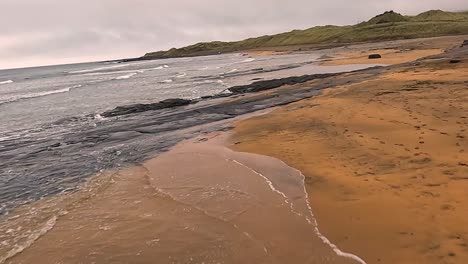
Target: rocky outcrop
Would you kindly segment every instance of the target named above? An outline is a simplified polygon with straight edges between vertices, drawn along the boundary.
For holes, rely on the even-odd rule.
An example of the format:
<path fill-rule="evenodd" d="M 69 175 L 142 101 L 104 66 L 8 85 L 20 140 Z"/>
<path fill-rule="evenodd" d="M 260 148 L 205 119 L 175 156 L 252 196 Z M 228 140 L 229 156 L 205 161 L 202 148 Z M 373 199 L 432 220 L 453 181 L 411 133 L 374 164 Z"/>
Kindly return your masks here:
<path fill-rule="evenodd" d="M 137 104 L 125 106 L 119 106 L 112 110 L 103 113 L 101 116 L 106 117 L 111 117 L 143 112 L 154 110 L 158 110 L 162 109 L 188 105 L 192 103 L 192 100 L 180 99 L 168 99 L 156 103 L 148 104 Z"/>
<path fill-rule="evenodd" d="M 372 54 L 368 56 L 368 59 L 379 59 L 383 57 L 379 54 Z"/>
<path fill-rule="evenodd" d="M 149 111 L 184 106 L 200 102 L 204 100 L 217 98 L 228 97 L 234 95 L 259 92 L 277 88 L 286 85 L 292 85 L 299 84 L 318 79 L 322 79 L 326 78 L 339 76 L 346 73 L 328 73 L 326 74 L 318 74 L 298 76 L 269 80 L 257 81 L 247 85 L 235 86 L 227 89 L 228 92 L 224 92 L 214 95 L 208 96 L 204 96 L 198 99 L 191 100 L 181 99 L 168 99 L 157 103 L 147 104 L 137 104 L 117 107 L 113 110 L 107 111 L 101 114 L 102 117 L 112 117 L 144 112 Z M 355 73 L 367 70 L 371 70 L 372 68 L 367 68 L 369 69 L 353 71 Z M 378 65 L 374 68 L 380 68 Z"/>
<path fill-rule="evenodd" d="M 284 85 L 292 85 L 296 84 L 303 83 L 316 79 L 318 79 L 336 76 L 342 73 L 331 73 L 329 74 L 321 74 L 307 75 L 295 77 L 290 77 L 286 78 L 269 80 L 253 82 L 252 84 L 239 86 L 235 86 L 228 89 L 231 93 L 235 94 L 239 94 L 257 92 L 263 91 L 271 89 L 277 88 Z"/>

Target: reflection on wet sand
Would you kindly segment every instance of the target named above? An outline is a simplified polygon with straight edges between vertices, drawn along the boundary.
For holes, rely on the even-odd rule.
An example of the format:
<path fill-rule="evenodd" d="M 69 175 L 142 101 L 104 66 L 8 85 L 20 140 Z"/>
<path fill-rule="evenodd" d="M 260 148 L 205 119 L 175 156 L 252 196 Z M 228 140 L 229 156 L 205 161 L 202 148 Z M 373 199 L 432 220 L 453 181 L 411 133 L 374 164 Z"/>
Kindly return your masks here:
<path fill-rule="evenodd" d="M 115 173 L 90 196 L 77 202 L 59 217 L 53 228 L 20 254 L 10 259 L 6 263 L 155 263 L 243 263 L 364 263 L 358 257 L 342 252 L 326 243 L 326 238 L 321 237 L 310 209 L 304 186 L 304 177 L 300 172 L 273 158 L 252 154 L 233 152 L 222 145 L 223 137 L 212 135 L 213 138 L 200 138 L 180 144 L 170 151 L 144 163 Z"/>

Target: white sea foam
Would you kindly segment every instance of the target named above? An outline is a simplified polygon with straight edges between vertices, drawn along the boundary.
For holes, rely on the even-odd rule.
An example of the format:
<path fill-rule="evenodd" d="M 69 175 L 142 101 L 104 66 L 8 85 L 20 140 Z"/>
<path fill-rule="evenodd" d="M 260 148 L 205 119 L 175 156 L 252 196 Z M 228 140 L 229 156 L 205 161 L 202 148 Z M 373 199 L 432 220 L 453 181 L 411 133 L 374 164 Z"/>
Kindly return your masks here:
<path fill-rule="evenodd" d="M 99 67 L 91 69 L 82 70 L 67 72 L 71 74 L 84 73 L 88 73 L 98 71 L 106 70 L 111 69 L 124 67 L 129 65 L 131 64 L 120 64 L 118 65 L 109 66 L 103 67 Z"/>
<path fill-rule="evenodd" d="M 140 70 L 142 71 L 146 71 L 159 70 L 166 69 L 170 67 L 167 65 L 162 65 L 164 66 L 160 66 L 151 68 L 146 68 Z"/>
<path fill-rule="evenodd" d="M 249 58 L 242 61 L 242 63 L 244 63 L 251 62 L 257 60 L 254 58 Z"/>
<path fill-rule="evenodd" d="M 82 75 L 85 76 L 96 76 L 107 75 L 120 74 L 129 73 L 142 72 L 145 70 L 124 70 L 120 71 L 104 72 L 87 73 Z"/>
<path fill-rule="evenodd" d="M 232 159 L 231 161 L 245 168 L 246 168 L 264 179 L 267 183 L 272 191 L 273 191 L 285 198 L 285 203 L 290 203 L 288 202 L 288 198 L 285 194 L 274 187 L 273 183 L 272 181 L 262 174 L 244 164 L 236 160 Z"/>
<path fill-rule="evenodd" d="M 229 85 L 227 84 L 222 80 L 217 80 L 216 82 L 220 84 L 225 87 L 229 88 Z M 230 93 L 228 89 L 224 90 L 227 91 L 229 93 Z"/>
<path fill-rule="evenodd" d="M 107 119 L 103 117 L 99 114 L 97 114 L 93 117 L 97 120 L 100 121 L 106 120 Z"/>
<path fill-rule="evenodd" d="M 76 85 L 74 86 L 73 86 L 61 89 L 41 92 L 30 93 L 5 97 L 0 97 L 0 104 L 5 103 L 9 103 L 25 99 L 29 99 L 34 98 L 46 96 L 50 95 L 63 93 L 70 92 L 71 89 L 79 88 L 83 86 L 81 85 Z"/>
<path fill-rule="evenodd" d="M 10 84 L 14 82 L 15 81 L 9 80 L 5 81 L 1 81 L 0 84 L 1 85 L 6 84 Z"/>
<path fill-rule="evenodd" d="M 314 231 L 319 238 L 326 244 L 339 256 L 340 256 L 352 259 L 362 264 L 367 264 L 363 259 L 358 256 L 351 253 L 345 252 L 341 250 L 326 237 L 321 233 L 318 227 L 318 223 L 313 213 L 311 205 L 310 205 L 308 193 L 305 186 L 305 177 L 302 173 L 302 172 L 294 168 L 293 169 L 299 174 L 300 174 L 303 180 L 304 191 L 305 193 L 306 202 L 309 212 L 311 218 L 307 217 L 307 219 L 308 223 L 314 226 Z M 288 166 L 286 163 L 280 160 L 284 165 Z"/>
<path fill-rule="evenodd" d="M 138 73 L 136 72 L 132 72 L 126 75 L 123 75 L 115 78 L 115 80 L 121 80 L 128 79 L 132 77 Z"/>
<path fill-rule="evenodd" d="M 15 135 L 13 136 L 6 136 L 0 137 L 0 142 L 8 140 L 13 139 L 19 138 L 21 136 Z M 1 206 L 0 209 L 2 208 Z"/>
<path fill-rule="evenodd" d="M 292 168 L 302 177 L 305 195 L 306 204 L 309 211 L 310 217 L 305 217 L 308 223 L 314 226 L 314 231 L 318 237 L 322 240 L 322 242 L 326 244 L 339 256 L 352 259 L 362 264 L 367 264 L 365 261 L 356 255 L 349 253 L 345 252 L 341 250 L 327 238 L 323 235 L 321 233 L 318 227 L 318 224 L 314 216 L 309 200 L 308 194 L 305 185 L 305 177 L 300 170 Z M 277 193 L 285 198 L 285 203 L 290 204 L 292 212 L 298 214 L 294 210 L 292 203 L 290 203 L 288 197 L 284 193 L 277 189 L 275 187 L 272 181 L 267 177 L 259 172 L 236 160 L 232 159 L 231 161 L 250 170 L 251 171 L 264 179 L 265 179 L 271 190 Z M 287 164 L 280 160 L 284 165 L 289 167 Z"/>
<path fill-rule="evenodd" d="M 0 264 L 3 263 L 9 259 L 22 252 L 26 249 L 30 247 L 34 242 L 44 235 L 53 228 L 56 224 L 57 220 L 57 216 L 54 216 L 48 220 L 41 228 L 34 232 L 29 235 L 27 239 L 23 242 L 14 246 L 5 256 L 0 257 Z"/>

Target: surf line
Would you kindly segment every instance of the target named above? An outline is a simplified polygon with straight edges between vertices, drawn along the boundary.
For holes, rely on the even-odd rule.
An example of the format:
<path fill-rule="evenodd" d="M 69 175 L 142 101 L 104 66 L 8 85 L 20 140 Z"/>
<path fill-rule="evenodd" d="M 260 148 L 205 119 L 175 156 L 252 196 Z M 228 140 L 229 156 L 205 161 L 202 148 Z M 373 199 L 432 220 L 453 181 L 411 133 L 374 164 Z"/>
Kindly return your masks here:
<path fill-rule="evenodd" d="M 280 162 L 296 171 L 301 176 L 303 180 L 303 184 L 304 190 L 306 197 L 306 203 L 309 210 L 309 212 L 313 220 L 313 223 L 309 218 L 308 220 L 309 224 L 315 225 L 314 226 L 314 230 L 316 234 L 322 241 L 324 243 L 331 247 L 332 250 L 339 256 L 340 256 L 354 260 L 360 263 L 361 264 L 367 264 L 363 259 L 358 256 L 351 253 L 345 252 L 341 250 L 319 231 L 318 223 L 313 213 L 312 208 L 309 201 L 309 197 L 305 184 L 305 175 L 299 170 L 295 168 L 291 167 L 283 161 L 279 160 Z"/>
<path fill-rule="evenodd" d="M 367 264 L 363 259 L 358 256 L 351 253 L 345 252 L 340 249 L 321 233 L 318 227 L 318 223 L 314 215 L 309 201 L 309 197 L 305 185 L 305 177 L 302 172 L 295 168 L 291 167 L 283 161 L 278 160 L 286 166 L 293 169 L 301 176 L 303 180 L 303 184 L 305 195 L 306 202 L 309 212 L 310 216 L 312 217 L 313 221 L 307 216 L 306 219 L 308 223 L 314 226 L 314 231 L 316 235 L 320 238 L 322 242 L 329 246 L 334 252 L 336 255 L 354 260 L 361 264 Z M 271 181 L 267 177 L 253 169 L 242 163 L 233 159 L 229 161 L 231 161 L 239 165 L 248 169 L 266 180 L 271 190 L 279 194 L 285 198 L 285 202 L 289 203 L 286 195 L 282 192 L 276 189 Z"/>

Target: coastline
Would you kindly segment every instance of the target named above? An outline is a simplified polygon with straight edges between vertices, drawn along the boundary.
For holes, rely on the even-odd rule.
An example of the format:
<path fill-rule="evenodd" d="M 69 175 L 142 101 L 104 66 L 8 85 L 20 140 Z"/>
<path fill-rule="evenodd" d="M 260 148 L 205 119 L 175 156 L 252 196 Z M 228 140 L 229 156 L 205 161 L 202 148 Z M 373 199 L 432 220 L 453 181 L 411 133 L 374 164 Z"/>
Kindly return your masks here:
<path fill-rule="evenodd" d="M 320 173 L 313 172 L 311 178 L 309 168 L 311 160 L 318 162 L 326 156 L 319 145 L 317 153 L 313 155 L 309 152 L 305 155 L 297 155 L 306 148 L 311 146 L 309 142 L 305 141 L 296 146 L 290 134 L 285 134 L 281 130 L 286 126 L 285 130 L 297 128 L 289 123 L 298 117 L 297 122 L 302 123 L 307 127 L 296 136 L 305 140 L 314 127 L 306 123 L 309 118 L 323 118 L 331 108 L 315 112 L 322 105 L 334 105 L 334 98 L 343 95 L 349 96 L 354 91 L 367 87 L 358 97 L 368 92 L 373 93 L 383 93 L 378 96 L 392 96 L 394 87 L 385 87 L 377 91 L 369 88 L 380 85 L 383 81 L 390 82 L 389 86 L 394 85 L 396 78 L 398 87 L 405 85 L 404 82 L 410 82 L 414 85 L 427 85 L 423 82 L 432 81 L 428 76 L 436 74 L 441 80 L 456 83 L 450 85 L 462 85 L 465 77 L 451 74 L 451 69 L 437 69 L 439 64 L 435 63 L 430 70 L 421 72 L 417 69 L 413 73 L 411 66 L 400 67 L 381 70 L 367 70 L 335 76 L 330 76 L 324 79 L 309 80 L 289 85 L 283 85 L 267 91 L 241 95 L 230 98 L 219 105 L 211 104 L 195 109 L 206 115 L 214 112 L 222 116 L 212 119 L 225 125 L 224 129 L 230 130 L 232 119 L 226 121 L 226 116 L 231 117 L 237 116 L 242 113 L 235 107 L 242 105 L 250 109 L 242 109 L 245 113 L 277 106 L 285 105 L 264 116 L 254 117 L 236 124 L 234 139 L 232 149 L 250 152 L 266 151 L 269 156 L 280 158 L 306 175 L 307 191 L 311 205 L 325 236 L 345 251 L 355 253 L 367 260 L 373 257 L 366 257 L 367 253 L 361 254 L 362 248 L 349 248 L 349 244 L 354 244 L 353 237 L 346 238 L 350 223 L 343 224 L 342 220 L 347 218 L 336 217 L 336 200 L 326 198 L 326 194 L 340 195 L 345 192 L 344 200 L 354 200 L 353 191 L 343 186 L 349 182 L 341 182 L 337 185 L 332 185 L 321 188 L 319 184 L 321 179 Z M 104 233 L 114 227 L 99 222 L 89 223 L 93 228 L 84 227 L 74 230 L 70 237 L 70 226 L 79 226 L 76 221 L 81 221 L 94 212 L 97 219 L 108 220 L 115 224 L 121 223 L 125 226 L 116 229 L 124 234 L 129 234 L 126 246 L 121 246 L 117 243 L 112 243 L 107 249 L 103 247 L 103 261 L 110 252 L 121 250 L 122 254 L 116 257 L 121 257 L 124 262 L 139 257 L 138 252 L 134 252 L 135 249 L 153 246 L 159 243 L 158 237 L 135 243 L 135 231 L 142 236 L 155 234 L 145 234 L 148 229 L 160 227 L 169 219 L 176 221 L 177 217 L 171 214 L 171 210 L 157 217 L 153 215 L 145 215 L 145 211 L 157 211 L 166 206 L 181 206 L 173 203 L 168 205 L 167 196 L 162 195 L 156 198 L 152 188 L 160 184 L 148 184 L 147 170 L 139 166 L 120 170 L 109 181 L 110 185 L 104 188 L 103 192 L 99 191 L 87 205 L 67 210 L 52 229 L 34 243 L 30 249 L 12 259 L 12 263 L 22 263 L 21 259 L 34 259 L 38 256 L 48 258 L 62 257 L 67 258 L 72 256 L 62 255 L 49 246 L 50 241 L 63 242 L 63 238 L 72 237 L 77 240 L 65 242 L 70 243 L 66 248 L 75 248 L 75 253 L 79 255 L 94 258 L 89 246 L 87 249 L 79 248 L 84 239 L 94 239 L 95 246 L 102 246 L 103 241 L 118 241 L 122 237 L 116 237 L 106 240 L 106 235 L 100 236 L 92 232 Z M 325 139 L 333 142 L 342 131 L 332 129 L 338 124 L 324 122 L 320 128 L 327 132 L 330 128 L 334 137 Z M 347 204 L 339 208 L 343 213 L 353 214 L 355 208 Z M 323 164 L 332 164 L 341 160 L 345 160 L 350 157 L 335 157 L 330 160 L 325 160 Z M 123 219 L 116 208 L 124 208 L 128 209 L 127 218 Z M 198 133 L 204 133 L 221 129 L 218 127 L 205 130 L 198 128 L 192 129 Z M 352 105 L 350 100 L 344 100 L 338 107 L 347 106 L 346 110 Z M 343 149 L 339 147 L 329 150 L 335 154 L 341 153 Z M 360 236 L 367 234 L 361 229 L 357 230 L 355 236 Z M 378 112 L 379 108 L 373 108 L 362 113 L 371 113 Z M 323 95 L 310 99 L 306 99 L 318 95 L 326 88 L 334 88 L 325 91 Z M 106 197 L 100 195 L 110 189 L 112 195 Z M 463 253 L 449 251 L 459 257 L 464 258 Z M 453 66 L 465 69 L 465 62 Z M 279 115 L 283 115 L 287 118 L 271 121 Z M 276 138 L 263 145 L 264 140 L 275 136 Z M 352 116 L 346 115 L 337 117 L 352 120 Z M 117 212 L 116 216 L 105 218 L 105 214 L 113 214 Z M 64 219 L 73 223 L 68 226 L 62 222 Z M 243 137 L 251 137 L 251 142 L 245 142 Z M 353 113 L 358 115 L 363 109 L 356 109 Z M 411 86 L 407 92 L 417 93 Z M 148 259 L 162 256 L 146 255 Z M 95 206 L 94 202 L 102 202 L 100 207 Z M 187 232 L 178 237 L 182 241 Z M 307 166 L 294 163 L 298 162 L 305 162 Z M 178 208 L 184 212 L 189 209 L 182 207 Z M 257 255 L 258 251 L 252 251 L 251 256 Z M 334 116 L 329 116 L 326 121 L 332 120 Z M 358 189 L 363 185 L 352 185 Z M 390 203 L 387 207 L 382 209 L 392 208 Z M 186 161 L 178 163 L 188 165 Z M 243 130 L 250 124 L 250 129 Z M 323 166 L 320 170 L 327 171 Z M 332 111 L 329 113 L 344 113 Z M 92 245 L 84 243 L 85 247 Z M 202 144 L 206 139 L 201 138 Z M 364 124 L 358 122 L 359 127 Z M 154 132 L 149 128 L 147 132 Z M 114 184 L 116 180 L 121 184 Z M 167 174 L 172 173 L 170 168 Z M 337 145 L 343 143 L 336 141 Z M 321 193 L 325 198 L 321 199 Z M 134 175 L 139 177 L 128 177 Z M 261 224 L 255 227 L 260 228 Z M 161 255 L 168 255 L 167 252 Z M 167 167 L 177 167 L 173 165 Z M 198 215 L 203 218 L 206 216 Z M 247 258 L 242 261 L 250 260 Z M 447 57 L 444 62 L 447 63 Z M 128 224 L 137 224 L 132 226 Z"/>
<path fill-rule="evenodd" d="M 121 170 L 101 179 L 104 185 L 90 193 L 89 189 L 73 194 L 67 210 L 55 218 L 52 227 L 46 230 L 36 239 L 27 244 L 22 253 L 8 259 L 6 263 L 80 263 L 84 261 L 94 262 L 145 263 L 158 258 L 158 263 L 284 263 L 288 261 L 294 263 L 333 263 L 346 264 L 357 263 L 366 264 L 363 260 L 354 254 L 343 252 L 320 233 L 309 204 L 302 173 L 273 158 L 252 154 L 236 152 L 228 149 L 225 143 L 230 134 L 225 132 L 215 132 L 182 142 L 167 152 L 138 165 Z"/>
<path fill-rule="evenodd" d="M 235 123 L 234 149 L 275 157 L 302 171 L 307 178 L 307 187 L 311 204 L 325 235 L 344 249 L 358 254 L 371 263 L 465 263 L 468 258 L 468 228 L 462 223 L 468 209 L 466 172 L 467 154 L 467 102 L 462 99 L 467 97 L 467 52 L 456 56 L 462 62 L 451 64 L 452 55 L 446 53 L 412 64 L 394 67 L 383 74 L 352 85 L 346 85 L 327 90 L 322 95 L 285 106 L 267 115 Z"/>

